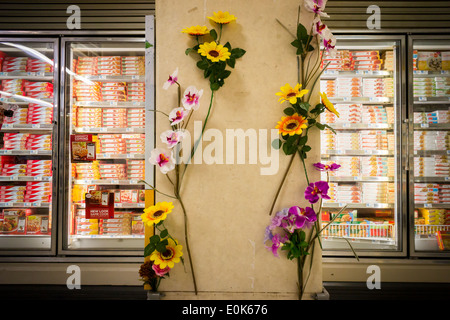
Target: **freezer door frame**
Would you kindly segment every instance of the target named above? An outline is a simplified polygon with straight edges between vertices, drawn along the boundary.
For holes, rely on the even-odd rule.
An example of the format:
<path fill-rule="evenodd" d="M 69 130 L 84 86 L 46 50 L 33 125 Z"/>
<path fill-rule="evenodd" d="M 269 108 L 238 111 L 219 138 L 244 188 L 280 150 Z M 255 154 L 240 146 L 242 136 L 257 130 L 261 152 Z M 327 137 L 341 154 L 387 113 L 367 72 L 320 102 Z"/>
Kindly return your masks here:
<path fill-rule="evenodd" d="M 406 197 L 407 193 L 407 172 L 407 165 L 406 167 L 407 153 L 406 148 L 407 144 L 402 134 L 406 129 L 406 124 L 402 121 L 406 116 L 406 35 L 402 34 L 395 35 L 391 34 L 359 34 L 348 31 L 334 34 L 336 37 L 336 45 L 339 46 L 339 41 L 362 41 L 367 42 L 372 41 L 383 42 L 396 41 L 398 44 L 398 60 L 396 66 L 398 73 L 395 75 L 399 78 L 396 82 L 396 99 L 395 103 L 396 109 L 396 139 L 397 143 L 395 151 L 397 155 L 396 171 L 398 172 L 397 181 L 397 202 L 395 210 L 397 210 L 396 231 L 396 235 L 398 242 L 396 250 L 389 250 L 385 249 L 375 250 L 355 250 L 359 257 L 376 257 L 380 258 L 384 257 L 388 258 L 395 257 L 399 258 L 403 257 L 407 257 L 408 252 L 407 247 L 407 201 Z M 349 247 L 348 250 L 343 250 L 323 249 L 322 257 L 350 257 L 355 256 Z"/>
<path fill-rule="evenodd" d="M 58 142 L 59 138 L 59 127 L 58 114 L 60 105 L 59 94 L 59 88 L 60 48 L 60 37 L 48 35 L 35 37 L 30 35 L 26 37 L 19 37 L 13 33 L 6 33 L 0 32 L 0 42 L 15 42 L 19 43 L 30 42 L 35 42 L 52 43 L 54 47 L 53 50 L 53 62 L 54 60 L 53 73 L 54 94 L 53 101 L 54 105 L 53 108 L 54 114 L 52 134 L 52 204 L 51 202 L 52 212 L 51 216 L 52 220 L 52 226 L 50 238 L 50 249 L 44 249 L 33 248 L 25 249 L 18 249 L 4 250 L 0 249 L 0 261 L 2 261 L 8 257 L 20 257 L 25 256 L 40 257 L 55 256 L 57 252 L 57 240 L 58 228 L 57 223 L 58 219 L 58 209 L 59 171 L 57 165 L 57 159 L 59 159 L 59 146 Z M 34 241 L 39 241 L 37 237 Z"/>
<path fill-rule="evenodd" d="M 68 146 L 64 144 L 69 134 L 66 130 L 68 118 L 66 107 L 66 97 L 65 82 L 67 78 L 65 70 L 70 65 L 70 61 L 66 61 L 68 44 L 75 42 L 126 42 L 142 42 L 145 49 L 145 36 L 132 34 L 129 36 L 122 35 L 118 36 L 102 36 L 96 33 L 91 36 L 86 35 L 78 37 L 63 37 L 61 41 L 61 51 L 60 90 L 61 107 L 60 110 L 60 146 L 62 150 L 60 154 L 60 181 L 62 194 L 59 208 L 58 225 L 59 234 L 58 237 L 58 254 L 68 256 L 117 257 L 143 257 L 144 239 L 142 237 L 142 248 L 136 249 L 104 249 L 100 248 L 90 249 L 69 249 L 67 241 L 68 237 L 68 214 L 67 210 L 69 185 L 68 186 L 70 172 L 70 168 L 66 166 L 68 159 Z M 147 125 L 146 127 L 146 149 L 153 148 L 154 132 L 154 127 L 152 132 L 147 132 Z M 153 173 L 148 174 L 148 170 L 146 165 L 146 178 L 153 179 Z M 147 82 L 147 63 L 146 65 L 145 81 Z M 148 109 L 147 98 L 145 108 Z M 153 71 L 155 67 L 153 56 Z M 147 139 L 147 134 L 150 139 L 148 144 Z"/>
<path fill-rule="evenodd" d="M 450 258 L 450 251 L 445 252 L 435 251 L 416 251 L 415 247 L 414 216 L 415 203 L 414 202 L 414 155 L 414 107 L 413 84 L 414 77 L 413 66 L 413 59 L 414 41 L 420 41 L 447 40 L 450 46 L 450 34 L 443 35 L 433 34 L 411 34 L 407 36 L 407 63 L 408 80 L 407 84 L 408 100 L 408 116 L 407 118 L 409 126 L 408 134 L 409 142 L 409 149 L 408 160 L 411 165 L 409 172 L 409 201 L 408 220 L 409 226 L 408 230 L 409 238 L 409 254 L 411 257 L 432 258 Z M 450 99 L 448 105 L 450 108 Z"/>

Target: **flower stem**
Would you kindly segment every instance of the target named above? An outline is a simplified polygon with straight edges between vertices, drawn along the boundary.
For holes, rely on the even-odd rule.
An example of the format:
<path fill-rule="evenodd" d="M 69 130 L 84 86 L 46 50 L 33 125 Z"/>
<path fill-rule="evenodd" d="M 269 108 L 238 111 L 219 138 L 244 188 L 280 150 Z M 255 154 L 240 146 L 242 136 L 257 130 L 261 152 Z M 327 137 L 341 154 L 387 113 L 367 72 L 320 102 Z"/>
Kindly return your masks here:
<path fill-rule="evenodd" d="M 187 214 L 186 209 L 180 195 L 177 192 L 177 197 L 179 201 L 182 208 L 185 221 L 184 226 L 186 248 L 188 255 L 191 272 L 193 280 L 195 294 L 197 295 L 198 293 L 195 275 L 193 264 L 191 256 L 189 243 L 188 239 Z"/>
<path fill-rule="evenodd" d="M 279 195 L 281 191 L 282 186 L 283 186 L 289 171 L 291 167 L 296 154 L 297 153 L 293 153 L 289 162 L 288 167 L 287 167 L 281 182 L 279 186 L 276 194 L 272 204 L 271 208 L 269 212 L 269 215 L 271 215 L 273 211 L 275 205 Z"/>

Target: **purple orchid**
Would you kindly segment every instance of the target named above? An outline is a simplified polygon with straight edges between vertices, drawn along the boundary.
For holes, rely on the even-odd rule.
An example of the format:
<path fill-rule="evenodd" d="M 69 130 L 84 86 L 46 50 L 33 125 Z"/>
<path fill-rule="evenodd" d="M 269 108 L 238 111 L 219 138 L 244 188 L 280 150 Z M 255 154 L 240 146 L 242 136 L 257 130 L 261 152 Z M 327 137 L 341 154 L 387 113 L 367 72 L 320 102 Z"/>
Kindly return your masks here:
<path fill-rule="evenodd" d="M 305 195 L 305 199 L 309 201 L 311 204 L 315 203 L 319 200 L 320 196 L 323 199 L 330 199 L 330 198 L 327 194 L 329 187 L 328 183 L 325 181 L 319 181 L 314 183 L 310 183 L 309 185 L 306 189 L 304 195 Z"/>
<path fill-rule="evenodd" d="M 313 165 L 317 170 L 322 171 L 335 171 L 341 167 L 341 165 L 334 163 L 328 164 L 330 165 L 319 163 L 314 163 Z"/>
<path fill-rule="evenodd" d="M 280 248 L 288 239 L 287 235 L 284 235 L 282 238 L 279 234 L 275 234 L 272 238 L 272 246 L 266 246 L 267 249 L 271 250 L 275 257 L 279 257 L 278 252 L 278 248 Z"/>

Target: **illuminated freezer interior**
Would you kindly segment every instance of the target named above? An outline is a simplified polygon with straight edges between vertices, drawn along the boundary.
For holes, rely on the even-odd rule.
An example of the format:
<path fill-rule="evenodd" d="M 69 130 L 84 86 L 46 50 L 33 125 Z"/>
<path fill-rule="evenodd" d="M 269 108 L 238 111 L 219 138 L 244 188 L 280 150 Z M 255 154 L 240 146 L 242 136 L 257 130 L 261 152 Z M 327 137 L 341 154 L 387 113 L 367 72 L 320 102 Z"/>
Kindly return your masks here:
<path fill-rule="evenodd" d="M 66 168 L 69 176 L 68 201 L 66 208 L 67 249 L 134 250 L 144 248 L 144 226 L 140 217 L 145 205 L 144 183 L 145 177 L 145 80 L 145 71 L 144 42 L 137 42 L 71 42 L 66 45 L 66 64 L 71 66 L 70 70 L 66 70 L 66 113 L 67 117 L 66 130 L 66 143 L 69 143 L 69 135 L 90 134 L 96 143 L 96 161 L 71 161 Z M 86 210 L 85 195 L 92 190 L 106 190 L 114 194 L 114 217 L 109 219 L 87 219 L 85 215 Z"/>
<path fill-rule="evenodd" d="M 53 185 L 54 179 L 54 163 L 56 152 L 53 141 L 57 126 L 52 122 L 57 109 L 57 83 L 55 83 L 55 52 L 56 42 L 34 41 L 15 41 L 0 41 L 0 114 L 0 163 L 1 167 L 0 182 L 0 247 L 2 251 L 13 251 L 30 250 L 34 253 L 44 250 L 50 250 L 52 246 L 51 235 L 54 230 L 52 221 L 54 204 Z"/>
<path fill-rule="evenodd" d="M 348 241 L 355 250 L 369 251 L 393 251 L 400 250 L 399 234 L 400 228 L 400 162 L 399 115 L 400 109 L 398 88 L 399 56 L 398 43 L 394 41 L 353 41 L 338 39 L 337 53 L 335 57 L 324 54 L 322 68 L 327 67 L 320 77 L 320 91 L 325 93 L 338 112 L 339 117 L 328 111 L 321 115 L 321 122 L 330 125 L 336 132 L 326 129 L 321 132 L 321 162 L 326 163 L 336 163 L 342 166 L 337 171 L 329 172 L 322 172 L 322 179 L 330 182 L 329 194 L 332 199 L 324 201 L 322 215 L 322 226 L 326 228 L 323 233 L 323 247 L 325 252 L 345 252 L 351 254 Z M 345 205 L 345 210 L 338 214 Z"/>
<path fill-rule="evenodd" d="M 413 81 L 412 85 L 413 107 L 413 136 L 411 149 L 413 161 L 413 189 L 411 203 L 411 212 L 413 216 L 414 252 L 449 252 L 450 248 L 446 235 L 450 232 L 450 170 L 448 158 L 450 151 L 449 131 L 450 127 L 450 40 L 414 40 L 413 45 Z"/>

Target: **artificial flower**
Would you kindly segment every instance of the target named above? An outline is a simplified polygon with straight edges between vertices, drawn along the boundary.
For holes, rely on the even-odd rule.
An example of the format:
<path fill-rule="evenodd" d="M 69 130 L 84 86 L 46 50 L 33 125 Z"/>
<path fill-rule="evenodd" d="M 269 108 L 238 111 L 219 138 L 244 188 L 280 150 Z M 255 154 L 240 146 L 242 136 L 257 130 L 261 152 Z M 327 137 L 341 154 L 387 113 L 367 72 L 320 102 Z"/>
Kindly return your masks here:
<path fill-rule="evenodd" d="M 321 93 L 319 91 L 320 98 L 321 96 L 322 103 L 328 111 L 334 113 L 338 118 L 340 115 L 336 109 L 335 109 L 333 104 L 331 103 L 327 97 L 325 92 Z"/>
<path fill-rule="evenodd" d="M 327 31 L 327 26 L 321 22 L 320 16 L 318 16 L 313 20 L 312 25 L 313 23 L 313 35 L 322 35 L 322 34 L 326 29 Z"/>
<path fill-rule="evenodd" d="M 176 83 L 177 83 L 178 79 L 178 68 L 176 68 L 176 69 L 169 77 L 166 81 L 163 86 L 163 89 L 166 90 L 172 85 Z"/>
<path fill-rule="evenodd" d="M 196 26 L 192 26 L 188 28 L 184 28 L 182 31 L 182 33 L 186 33 L 193 36 L 202 36 L 210 33 L 207 27 L 206 26 L 202 26 L 198 25 Z"/>
<path fill-rule="evenodd" d="M 308 123 L 307 119 L 295 113 L 291 116 L 285 116 L 281 118 L 281 122 L 280 120 L 275 128 L 276 129 L 278 129 L 279 133 L 283 135 L 288 135 L 292 136 L 297 134 L 297 136 L 301 134 L 303 129 L 307 128 L 308 124 Z"/>
<path fill-rule="evenodd" d="M 292 104 L 298 103 L 297 102 L 297 98 L 301 98 L 304 95 L 310 91 L 306 89 L 300 90 L 302 86 L 301 84 L 297 84 L 293 89 L 289 84 L 284 85 L 286 86 L 280 88 L 281 92 L 276 93 L 277 96 L 280 96 L 279 100 L 281 104 L 282 102 L 287 101 Z"/>
<path fill-rule="evenodd" d="M 217 12 L 213 12 L 213 17 L 209 17 L 207 18 L 218 24 L 227 24 L 237 19 L 236 18 L 234 15 L 228 14 L 230 13 L 226 11 L 226 12 L 219 11 L 216 13 Z"/>
<path fill-rule="evenodd" d="M 289 212 L 288 213 L 289 208 L 285 208 L 275 214 L 275 215 L 272 219 L 271 224 L 268 226 L 269 230 L 272 230 L 276 228 L 277 227 L 281 226 L 282 220 L 286 217 L 288 216 Z"/>
<path fill-rule="evenodd" d="M 171 130 L 167 130 L 163 132 L 162 132 L 160 136 L 162 142 L 168 145 L 169 148 L 172 148 L 177 144 L 183 140 L 186 134 L 185 131 L 181 130 L 177 130 L 175 131 Z"/>
<path fill-rule="evenodd" d="M 317 219 L 317 216 L 315 212 L 311 207 L 301 208 L 297 206 L 290 208 L 290 213 L 295 216 L 295 225 L 297 229 L 304 228 L 310 228 L 314 223 Z"/>
<path fill-rule="evenodd" d="M 146 261 L 141 265 L 139 270 L 139 274 L 142 279 L 143 280 L 147 282 L 147 281 L 151 279 L 156 278 L 156 274 L 153 268 L 152 269 L 153 263 L 150 261 Z"/>
<path fill-rule="evenodd" d="M 278 248 L 282 246 L 288 239 L 287 235 L 285 235 L 282 237 L 278 234 L 274 234 L 271 240 L 272 242 L 272 246 L 264 246 L 268 249 L 271 250 L 273 254 L 275 257 L 279 257 L 278 252 Z"/>
<path fill-rule="evenodd" d="M 153 226 L 151 225 L 156 224 L 166 219 L 167 215 L 172 212 L 172 210 L 174 207 L 172 203 L 170 202 L 159 202 L 154 205 L 144 209 L 144 213 L 141 215 L 142 221 L 148 225 L 149 226 Z"/>
<path fill-rule="evenodd" d="M 162 269 L 159 265 L 153 264 L 152 267 L 153 270 L 157 276 L 162 277 L 166 275 L 170 270 L 170 268 L 169 267 L 163 268 Z"/>
<path fill-rule="evenodd" d="M 185 91 L 183 95 L 182 102 L 183 105 L 185 109 L 190 110 L 192 109 L 197 110 L 199 107 L 199 100 L 203 94 L 203 90 L 198 91 L 195 87 L 196 86 L 189 86 Z"/>
<path fill-rule="evenodd" d="M 327 164 L 318 163 L 314 163 L 313 165 L 317 170 L 322 171 L 335 171 L 341 167 L 341 165 L 335 163 Z"/>
<path fill-rule="evenodd" d="M 335 46 L 336 46 L 336 39 L 335 37 L 328 28 L 323 31 L 322 30 L 323 44 L 325 50 L 326 50 L 330 57 L 335 57 L 337 50 Z"/>
<path fill-rule="evenodd" d="M 167 268 L 165 267 L 173 268 L 175 263 L 178 263 L 180 260 L 180 258 L 183 254 L 182 250 L 182 246 L 173 240 L 169 238 L 167 243 L 165 252 L 160 252 L 156 250 L 151 254 L 150 259 L 152 261 L 162 269 Z"/>
<path fill-rule="evenodd" d="M 179 107 L 172 110 L 169 115 L 169 119 L 171 123 L 171 126 L 173 126 L 183 121 L 186 115 L 186 111 L 183 107 Z"/>
<path fill-rule="evenodd" d="M 264 238 L 263 243 L 266 243 L 266 241 L 271 240 L 272 240 L 273 236 L 272 232 L 271 231 L 270 226 L 267 226 L 265 230 Z"/>
<path fill-rule="evenodd" d="M 228 48 L 216 43 L 215 41 L 209 42 L 211 43 L 206 42 L 200 45 L 198 51 L 198 53 L 204 56 L 208 59 L 213 62 L 225 61 L 230 58 L 231 54 L 228 49 Z"/>
<path fill-rule="evenodd" d="M 320 16 L 327 17 L 329 17 L 329 15 L 322 11 L 326 8 L 325 7 L 327 2 L 327 0 L 305 0 L 305 8 L 309 11 L 314 13 Z"/>
<path fill-rule="evenodd" d="M 174 169 L 175 165 L 175 162 L 172 153 L 172 151 L 167 149 L 161 148 L 157 148 L 153 150 L 152 149 L 150 157 L 149 162 L 154 165 L 157 165 L 162 173 L 165 174 L 170 171 Z"/>
<path fill-rule="evenodd" d="M 309 201 L 311 204 L 315 203 L 319 200 L 320 196 L 323 199 L 329 199 L 331 198 L 327 195 L 329 187 L 328 183 L 325 181 L 317 181 L 319 182 L 311 183 L 309 184 L 304 193 L 305 199 Z"/>

